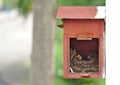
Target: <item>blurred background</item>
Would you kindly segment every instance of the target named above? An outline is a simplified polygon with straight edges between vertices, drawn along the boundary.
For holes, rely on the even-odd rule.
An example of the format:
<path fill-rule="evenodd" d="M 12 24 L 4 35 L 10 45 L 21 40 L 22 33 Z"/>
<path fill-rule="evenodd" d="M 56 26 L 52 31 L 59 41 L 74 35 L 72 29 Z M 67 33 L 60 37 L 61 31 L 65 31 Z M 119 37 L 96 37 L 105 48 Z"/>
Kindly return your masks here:
<path fill-rule="evenodd" d="M 33 19 L 32 0 L 0 0 L 0 85 L 30 85 L 29 74 L 31 64 L 30 59 L 32 51 L 32 35 L 33 23 Z M 56 26 L 55 45 L 55 85 L 105 85 L 105 79 L 64 79 L 63 76 L 63 29 L 57 27 L 57 24 Z M 98 0 L 100 1 L 94 0 L 56 0 L 56 2 L 55 13 L 56 13 L 59 6 L 105 6 L 105 0 Z M 60 19 L 56 19 L 56 23 L 59 24 L 63 23 L 62 22 Z"/>

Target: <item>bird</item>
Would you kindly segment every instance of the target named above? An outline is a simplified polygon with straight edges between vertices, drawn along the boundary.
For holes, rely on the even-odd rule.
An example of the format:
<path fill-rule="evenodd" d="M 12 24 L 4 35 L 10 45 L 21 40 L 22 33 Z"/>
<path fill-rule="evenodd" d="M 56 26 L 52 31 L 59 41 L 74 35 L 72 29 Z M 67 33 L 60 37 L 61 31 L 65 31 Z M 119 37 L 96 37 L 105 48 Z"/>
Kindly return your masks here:
<path fill-rule="evenodd" d="M 79 53 L 76 57 L 80 60 L 82 60 L 82 57 Z"/>
<path fill-rule="evenodd" d="M 78 54 L 77 53 L 75 49 L 72 50 L 71 48 L 70 57 L 71 55 L 71 61 L 73 58 L 74 57 Z"/>

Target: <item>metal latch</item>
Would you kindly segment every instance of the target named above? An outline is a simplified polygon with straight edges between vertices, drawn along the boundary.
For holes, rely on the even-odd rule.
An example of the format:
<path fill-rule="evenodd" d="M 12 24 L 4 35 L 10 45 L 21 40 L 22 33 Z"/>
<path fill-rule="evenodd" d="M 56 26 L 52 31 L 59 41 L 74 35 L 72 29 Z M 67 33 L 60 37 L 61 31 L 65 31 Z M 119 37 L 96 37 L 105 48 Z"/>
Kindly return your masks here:
<path fill-rule="evenodd" d="M 86 74 L 80 74 L 81 77 L 89 77 L 91 75 L 84 73 Z"/>

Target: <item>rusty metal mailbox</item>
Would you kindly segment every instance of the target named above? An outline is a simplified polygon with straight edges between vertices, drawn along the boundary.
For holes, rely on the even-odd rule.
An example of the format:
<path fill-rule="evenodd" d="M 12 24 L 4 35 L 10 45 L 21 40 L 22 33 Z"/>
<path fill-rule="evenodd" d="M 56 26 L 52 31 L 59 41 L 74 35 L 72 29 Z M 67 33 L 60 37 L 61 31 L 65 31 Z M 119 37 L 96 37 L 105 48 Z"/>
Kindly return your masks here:
<path fill-rule="evenodd" d="M 98 15 L 98 11 L 97 7 L 82 7 L 76 6 L 78 7 L 72 6 L 68 6 L 64 7 L 59 7 L 57 15 L 57 18 L 61 18 L 63 22 L 63 24 L 57 26 L 65 28 L 64 29 L 64 67 L 64 77 L 67 78 L 102 78 L 102 77 L 104 70 L 104 24 L 105 22 L 104 17 L 100 17 L 96 15 Z"/>

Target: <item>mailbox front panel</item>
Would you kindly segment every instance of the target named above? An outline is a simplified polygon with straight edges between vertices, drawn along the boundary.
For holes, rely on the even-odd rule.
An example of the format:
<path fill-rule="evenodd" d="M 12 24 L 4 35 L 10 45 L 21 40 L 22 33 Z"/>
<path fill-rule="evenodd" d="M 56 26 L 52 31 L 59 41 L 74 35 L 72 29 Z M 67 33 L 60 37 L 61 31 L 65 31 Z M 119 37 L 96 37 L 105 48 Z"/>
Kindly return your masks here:
<path fill-rule="evenodd" d="M 81 20 L 77 19 L 79 20 L 63 20 L 64 22 L 64 56 L 64 76 L 67 78 L 102 78 L 103 71 L 104 65 L 104 46 L 104 20 L 100 19 L 101 20 L 90 19 L 92 20 L 88 19 Z"/>

